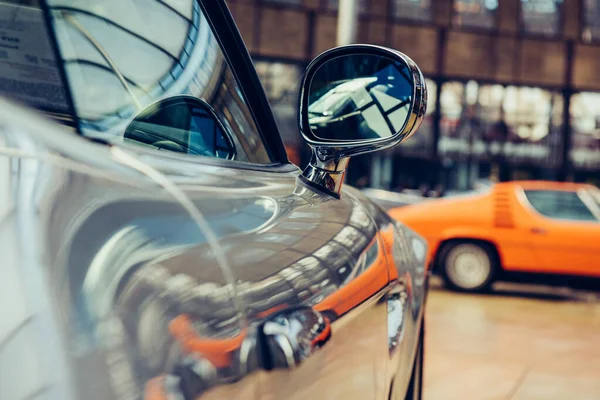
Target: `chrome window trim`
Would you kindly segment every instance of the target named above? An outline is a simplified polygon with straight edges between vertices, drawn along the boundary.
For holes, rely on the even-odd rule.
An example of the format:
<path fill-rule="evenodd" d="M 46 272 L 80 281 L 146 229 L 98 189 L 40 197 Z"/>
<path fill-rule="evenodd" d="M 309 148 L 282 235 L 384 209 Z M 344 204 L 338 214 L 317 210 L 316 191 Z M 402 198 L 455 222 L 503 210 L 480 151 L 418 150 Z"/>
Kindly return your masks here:
<path fill-rule="evenodd" d="M 596 219 L 600 223 L 600 205 L 597 204 L 588 189 L 582 188 L 577 191 L 578 196 L 584 204 Z"/>

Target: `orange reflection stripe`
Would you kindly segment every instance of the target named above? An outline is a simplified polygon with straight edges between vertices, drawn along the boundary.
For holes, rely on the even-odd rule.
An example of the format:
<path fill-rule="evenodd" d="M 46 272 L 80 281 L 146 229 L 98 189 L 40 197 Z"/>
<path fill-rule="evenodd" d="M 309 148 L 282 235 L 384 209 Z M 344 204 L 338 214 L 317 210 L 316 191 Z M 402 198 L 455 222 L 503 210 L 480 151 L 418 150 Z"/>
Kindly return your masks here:
<path fill-rule="evenodd" d="M 168 400 L 168 396 L 164 389 L 164 384 L 165 376 L 160 376 L 152 379 L 147 382 L 145 386 L 144 395 L 144 400 Z"/>
<path fill-rule="evenodd" d="M 288 307 L 288 305 L 286 304 L 280 304 L 257 314 L 256 315 L 257 318 L 266 318 L 277 312 L 282 310 Z"/>
<path fill-rule="evenodd" d="M 169 330 L 171 334 L 180 344 L 186 352 L 200 354 L 212 363 L 216 368 L 223 368 L 231 365 L 231 353 L 235 350 L 240 348 L 242 343 L 246 336 L 245 330 L 235 337 L 230 339 L 207 339 L 199 337 L 194 328 L 190 319 L 187 315 L 183 314 L 170 321 L 169 326 Z"/>
<path fill-rule="evenodd" d="M 331 335 L 331 324 L 329 320 L 325 317 L 325 329 L 315 338 L 310 342 L 314 345 L 315 345 L 319 343 L 320 342 L 325 342 Z"/>
<path fill-rule="evenodd" d="M 390 246 L 385 243 L 376 242 L 379 247 L 379 253 L 374 263 L 355 279 L 348 283 L 348 284 L 326 298 L 314 307 L 318 311 L 322 312 L 332 310 L 339 316 L 340 316 L 372 296 L 386 286 L 389 282 L 388 273 L 388 259 L 393 260 Z"/>

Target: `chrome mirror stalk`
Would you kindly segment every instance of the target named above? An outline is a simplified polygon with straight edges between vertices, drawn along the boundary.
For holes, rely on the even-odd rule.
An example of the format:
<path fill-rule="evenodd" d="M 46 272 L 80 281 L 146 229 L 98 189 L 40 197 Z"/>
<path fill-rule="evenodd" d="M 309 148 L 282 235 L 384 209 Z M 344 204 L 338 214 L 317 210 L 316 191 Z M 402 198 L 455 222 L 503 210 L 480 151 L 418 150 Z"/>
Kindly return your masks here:
<path fill-rule="evenodd" d="M 345 157 L 337 158 L 335 154 L 323 154 L 318 147 L 313 152 L 310 163 L 307 165 L 299 179 L 306 184 L 324 192 L 334 197 L 339 198 L 347 167 L 350 157 Z"/>

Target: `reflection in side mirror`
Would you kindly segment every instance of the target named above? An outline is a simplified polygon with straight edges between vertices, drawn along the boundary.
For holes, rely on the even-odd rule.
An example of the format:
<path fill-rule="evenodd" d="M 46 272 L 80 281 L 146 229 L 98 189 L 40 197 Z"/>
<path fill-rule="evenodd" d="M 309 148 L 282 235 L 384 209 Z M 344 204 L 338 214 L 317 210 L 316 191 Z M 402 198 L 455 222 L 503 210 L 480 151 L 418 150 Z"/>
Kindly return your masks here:
<path fill-rule="evenodd" d="M 300 178 L 306 185 L 335 197 L 339 196 L 349 157 L 391 147 L 403 141 L 415 133 L 424 117 L 426 109 L 427 93 L 422 73 L 412 60 L 400 52 L 375 45 L 351 45 L 332 49 L 318 56 L 307 68 L 301 87 L 299 121 L 300 131 L 313 150 L 312 159 Z"/>
<path fill-rule="evenodd" d="M 174 96 L 152 104 L 140 112 L 133 120 L 127 128 L 124 135 L 125 140 L 157 149 L 186 154 L 226 159 L 233 159 L 236 152 L 234 142 L 211 107 L 203 100 L 189 96 Z"/>
<path fill-rule="evenodd" d="M 347 141 L 387 138 L 400 133 L 408 119 L 414 91 L 412 75 L 407 65 L 397 60 L 377 55 L 350 54 L 332 59 L 317 69 L 310 83 L 309 93 L 308 114 L 309 128 L 317 139 Z"/>

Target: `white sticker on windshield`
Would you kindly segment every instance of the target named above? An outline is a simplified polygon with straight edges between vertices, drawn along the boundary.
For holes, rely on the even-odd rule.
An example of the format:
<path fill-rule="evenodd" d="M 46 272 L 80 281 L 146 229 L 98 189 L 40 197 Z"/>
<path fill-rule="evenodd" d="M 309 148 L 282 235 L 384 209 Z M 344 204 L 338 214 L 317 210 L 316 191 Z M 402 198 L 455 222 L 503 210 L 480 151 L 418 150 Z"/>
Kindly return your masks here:
<path fill-rule="evenodd" d="M 41 9 L 16 5 L 0 4 L 0 93 L 27 103 L 35 107 L 55 111 L 68 111 L 68 106 L 63 85 L 60 76 L 55 57 L 50 44 L 49 36 Z"/>

